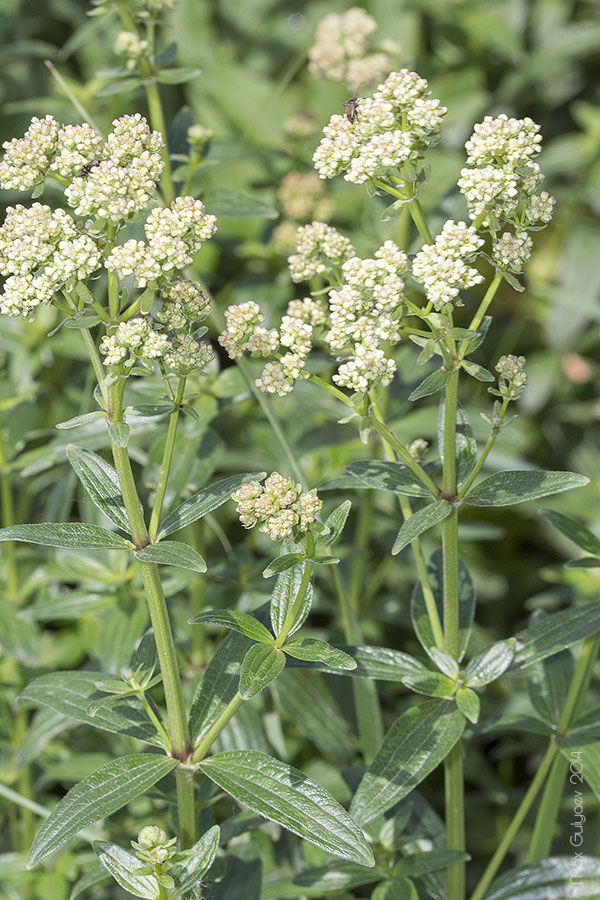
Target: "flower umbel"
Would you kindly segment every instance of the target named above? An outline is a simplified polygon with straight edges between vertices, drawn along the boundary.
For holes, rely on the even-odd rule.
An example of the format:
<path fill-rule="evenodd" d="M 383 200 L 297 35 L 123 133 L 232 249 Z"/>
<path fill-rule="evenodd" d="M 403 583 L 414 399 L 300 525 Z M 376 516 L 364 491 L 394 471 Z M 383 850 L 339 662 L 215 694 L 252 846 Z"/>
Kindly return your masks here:
<path fill-rule="evenodd" d="M 262 486 L 257 480 L 246 484 L 232 494 L 232 498 L 237 504 L 237 511 L 244 527 L 249 528 L 259 524 L 259 530 L 276 542 L 290 536 L 293 532 L 304 533 L 314 521 L 322 505 L 315 490 L 302 493 L 302 486 L 276 472 L 267 478 Z"/>

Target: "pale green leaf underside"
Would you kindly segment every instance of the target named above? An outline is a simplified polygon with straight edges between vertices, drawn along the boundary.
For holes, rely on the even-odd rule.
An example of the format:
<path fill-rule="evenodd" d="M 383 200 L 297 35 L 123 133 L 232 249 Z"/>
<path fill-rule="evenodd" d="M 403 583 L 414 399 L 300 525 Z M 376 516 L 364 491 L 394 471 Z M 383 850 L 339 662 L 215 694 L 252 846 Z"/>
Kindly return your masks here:
<path fill-rule="evenodd" d="M 265 754 L 255 751 L 231 751 L 211 757 L 200 764 L 200 768 L 213 781 L 240 803 L 287 828 L 294 833 L 336 856 L 367 866 L 374 865 L 373 855 L 362 831 L 343 808 L 329 793 L 297 769 Z"/>
<path fill-rule="evenodd" d="M 284 652 L 295 658 L 308 661 L 318 661 L 334 669 L 351 670 L 357 667 L 356 661 L 345 652 L 323 641 L 310 638 L 297 638 L 284 646 Z"/>
<path fill-rule="evenodd" d="M 430 493 L 409 467 L 396 462 L 379 460 L 359 460 L 351 463 L 345 467 L 345 471 L 358 478 L 367 487 L 394 492 L 399 494 L 416 497 L 429 497 Z"/>
<path fill-rule="evenodd" d="M 213 863 L 219 846 L 220 836 L 220 826 L 214 825 L 186 852 L 186 859 L 177 869 L 177 884 L 176 897 L 186 895 L 188 891 L 192 891 L 195 887 L 199 887 L 201 879 Z"/>
<path fill-rule="evenodd" d="M 407 546 L 410 542 L 423 533 L 446 519 L 454 511 L 452 506 L 447 500 L 438 500 L 418 510 L 405 521 L 399 531 L 392 549 L 392 554 L 395 555 Z"/>
<path fill-rule="evenodd" d="M 116 811 L 144 792 L 175 768 L 177 761 L 164 755 L 135 754 L 112 761 L 85 778 L 71 789 L 52 811 L 41 827 L 35 839 L 30 852 L 28 867 L 32 868 L 64 844 L 81 830 Z"/>
<path fill-rule="evenodd" d="M 135 557 L 141 561 L 184 568 L 199 573 L 207 572 L 207 565 L 202 556 L 193 548 L 185 543 L 174 541 L 163 541 L 157 544 L 152 544 L 134 553 Z"/>
<path fill-rule="evenodd" d="M 239 693 L 244 699 L 248 699 L 257 694 L 279 675 L 285 666 L 285 655 L 282 650 L 276 648 L 271 644 L 259 643 L 253 645 L 248 651 L 243 661 L 240 676 Z"/>
<path fill-rule="evenodd" d="M 246 635 L 255 641 L 269 643 L 273 642 L 273 636 L 261 622 L 249 614 L 235 610 L 211 610 L 198 614 L 189 620 L 189 624 L 210 624 L 219 625 Z"/>
<path fill-rule="evenodd" d="M 550 615 L 516 634 L 516 651 L 509 669 L 514 669 L 527 666 L 538 660 L 546 658 L 600 630 L 600 603 L 592 602 L 556 613 Z"/>

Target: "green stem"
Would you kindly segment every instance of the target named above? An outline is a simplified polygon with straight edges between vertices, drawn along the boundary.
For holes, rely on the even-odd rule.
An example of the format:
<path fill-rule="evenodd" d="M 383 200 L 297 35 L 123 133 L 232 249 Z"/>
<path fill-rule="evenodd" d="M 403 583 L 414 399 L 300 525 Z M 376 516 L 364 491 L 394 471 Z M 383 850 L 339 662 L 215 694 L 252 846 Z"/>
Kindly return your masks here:
<path fill-rule="evenodd" d="M 459 655 L 459 565 L 458 542 L 458 510 L 456 507 L 450 516 L 444 520 L 442 527 L 443 571 L 444 593 L 443 599 L 444 617 L 444 642 L 446 651 L 457 660 Z M 446 822 L 448 849 L 465 852 L 464 787 L 462 744 L 459 740 L 444 762 L 445 782 Z M 456 420 L 458 400 L 458 385 L 459 371 L 455 370 L 449 377 L 446 388 L 444 442 L 443 492 L 447 499 L 455 498 L 457 489 L 456 474 Z M 448 880 L 449 900 L 463 900 L 465 892 L 465 863 L 460 863 L 448 868 Z"/>
<path fill-rule="evenodd" d="M 232 699 L 213 724 L 202 739 L 198 744 L 193 755 L 193 761 L 197 763 L 204 759 L 206 755 L 209 751 L 213 743 L 244 701 L 244 699 L 237 691 Z"/>
<path fill-rule="evenodd" d="M 150 720 L 154 726 L 158 734 L 164 742 L 165 748 L 168 750 L 171 744 L 169 736 L 157 715 L 146 697 L 144 692 L 141 692 L 137 695 L 140 700 Z"/>
<path fill-rule="evenodd" d="M 493 299 L 502 281 L 502 274 L 497 271 L 484 296 L 480 305 L 469 325 L 469 330 L 477 330 Z M 461 348 L 462 350 L 468 343 L 469 339 L 466 339 Z"/>
<path fill-rule="evenodd" d="M 384 730 L 376 683 L 370 679 L 354 678 L 352 684 L 354 703 L 361 749 L 365 764 L 370 765 L 383 740 Z M 348 644 L 360 646 L 363 642 L 362 634 L 352 599 L 352 580 L 350 592 L 346 590 L 341 578 L 338 566 L 332 566 L 332 576 L 341 612 L 342 627 Z M 362 554 L 358 554 L 354 557 L 356 563 Z"/>
<path fill-rule="evenodd" d="M 0 486 L 2 517 L 3 528 L 16 524 L 15 516 L 13 492 L 2 425 L 0 420 Z M 4 553 L 7 587 L 8 593 L 7 600 L 14 602 L 18 602 L 18 591 L 19 583 L 14 542 L 10 541 L 5 544 Z"/>
<path fill-rule="evenodd" d="M 554 761 L 539 807 L 528 853 L 528 862 L 536 862 L 550 855 L 555 829 L 563 793 L 565 780 L 569 767 L 569 760 L 560 753 Z M 556 736 L 565 736 L 575 720 L 586 695 L 600 647 L 600 632 L 587 638 L 584 644 L 582 655 L 577 665 L 567 696 L 556 731 Z"/>
<path fill-rule="evenodd" d="M 511 822 L 470 899 L 471 900 L 483 900 L 488 888 L 495 876 L 514 839 L 518 832 L 544 783 L 557 752 L 556 744 L 552 742 L 548 746 L 544 756 L 530 785 L 522 801 Z"/>
<path fill-rule="evenodd" d="M 78 282 L 75 288 L 75 292 L 80 299 L 85 303 L 90 304 L 101 319 L 106 324 L 110 323 L 110 317 L 104 307 L 100 303 L 84 282 Z"/>
<path fill-rule="evenodd" d="M 409 209 L 414 223 L 420 235 L 426 244 L 432 244 L 434 240 L 433 236 L 427 224 L 420 204 L 417 198 L 415 196 L 409 204 Z"/>
<path fill-rule="evenodd" d="M 173 456 L 181 404 L 183 399 L 187 378 L 180 377 L 177 384 L 176 395 L 174 401 L 175 406 L 170 415 L 165 446 L 162 459 L 158 483 L 148 531 L 151 542 L 155 542 L 157 534 Z"/>
<path fill-rule="evenodd" d="M 458 493 L 457 500 L 463 499 L 468 492 L 473 482 L 479 473 L 494 445 L 500 431 L 500 425 L 492 427 L 492 431 L 480 456 L 469 476 Z M 503 420 L 509 402 L 507 398 L 504 398 L 502 406 L 499 415 Z"/>

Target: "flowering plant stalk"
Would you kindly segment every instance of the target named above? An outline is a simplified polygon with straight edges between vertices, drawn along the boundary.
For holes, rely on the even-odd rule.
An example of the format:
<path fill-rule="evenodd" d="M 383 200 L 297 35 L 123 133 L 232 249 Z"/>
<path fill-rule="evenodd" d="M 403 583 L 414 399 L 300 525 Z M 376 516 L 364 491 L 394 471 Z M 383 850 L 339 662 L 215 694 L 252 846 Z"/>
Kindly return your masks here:
<path fill-rule="evenodd" d="M 305 287 L 277 324 L 254 300 L 228 306 L 217 343 L 223 353 L 242 367 L 244 354 L 262 362 L 253 387 L 261 394 L 290 395 L 298 381 L 331 398 L 371 454 L 348 465 L 341 478 L 316 490 L 281 472 L 238 472 L 186 493 L 172 488 L 182 417 L 200 419 L 196 405 L 216 367 L 215 346 L 206 339 L 212 301 L 191 274 L 217 227 L 216 217 L 173 175 L 157 81 L 154 29 L 169 0 L 99 0 L 96 13 L 116 8 L 123 27 L 115 49 L 144 82 L 151 123 L 139 113 L 118 116 L 105 136 L 89 122 L 62 125 L 51 116 L 33 119 L 24 137 L 4 142 L 0 187 L 31 193 L 32 204 L 10 206 L 0 230 L 1 313 L 31 320 L 43 305 L 59 310 L 62 326 L 79 331 L 95 380 L 95 408 L 57 425 L 58 429 L 105 429 L 111 462 L 81 442 L 65 448 L 69 463 L 98 514 L 95 520 L 15 524 L 9 485 L 2 484 L 10 593 L 19 601 L 15 541 L 104 555 L 123 576 L 126 598 L 142 584 L 145 604 L 127 664 L 99 672 L 87 669 L 45 673 L 27 684 L 20 698 L 68 722 L 89 725 L 124 739 L 128 750 L 85 776 L 48 813 L 30 848 L 29 867 L 38 866 L 81 834 L 92 841 L 98 867 L 83 875 L 80 894 L 109 876 L 130 894 L 151 899 L 200 897 L 205 886 L 226 892 L 228 875 L 239 863 L 235 840 L 257 830 L 255 814 L 295 834 L 282 876 L 267 896 L 318 895 L 376 884 L 374 900 L 396 897 L 466 898 L 468 852 L 463 761 L 465 741 L 477 736 L 482 691 L 497 679 L 534 666 L 539 684 L 547 685 L 552 658 L 584 638 L 584 649 L 557 713 L 538 702 L 535 722 L 550 741 L 537 774 L 471 896 L 503 898 L 517 876 L 537 891 L 570 889 L 564 861 L 551 857 L 545 822 L 555 822 L 572 728 L 598 727 L 580 715 L 599 646 L 600 615 L 594 603 L 544 617 L 474 654 L 468 652 L 476 605 L 473 583 L 460 554 L 459 518 L 465 509 L 502 507 L 584 486 L 589 479 L 568 471 L 511 470 L 480 477 L 500 432 L 510 424 L 509 410 L 527 387 L 526 360 L 510 353 L 486 366 L 475 359 L 493 323 L 489 312 L 502 282 L 522 291 L 519 278 L 534 246 L 531 234 L 550 222 L 554 201 L 541 186 L 539 128 L 530 118 L 487 117 L 473 129 L 457 188 L 465 197 L 468 221 L 447 220 L 434 237 L 419 201 L 420 186 L 429 178 L 425 155 L 439 140 L 446 110 L 420 75 L 404 69 L 390 73 L 350 116 L 333 115 L 313 156 L 321 180 L 340 176 L 392 201 L 384 218 L 400 216 L 402 241 L 386 240 L 367 258 L 358 257 L 351 241 L 325 221 L 300 224 L 288 263 L 292 281 Z M 180 677 L 181 657 L 173 627 L 181 582 L 170 585 L 173 570 L 203 577 L 207 569 L 197 523 L 231 499 L 242 523 L 278 545 L 262 574 L 273 583 L 268 603 L 243 609 L 212 604 L 195 612 L 187 624 L 228 630 L 191 693 Z M 359 559 L 345 585 L 337 557 L 352 504 L 344 497 L 323 515 L 325 492 L 385 490 L 398 499 L 399 525 L 392 556 L 411 549 L 418 578 L 409 609 L 419 654 L 365 645 L 356 611 L 362 582 Z M 240 746 L 232 730 L 267 688 L 297 710 L 319 672 L 353 677 L 358 743 L 335 736 L 335 747 L 360 761 L 348 810 L 314 778 L 286 763 L 283 738 L 266 716 Z M 418 437 L 403 443 L 390 416 L 400 342 L 415 345 L 413 367 L 436 365 L 408 396 L 412 402 L 439 395 L 438 448 Z M 379 72 L 387 54 L 365 55 L 371 18 L 354 9 L 343 18 L 345 49 L 337 60 L 312 52 L 312 71 Z M 347 642 L 339 647 L 301 630 L 309 624 L 316 580 L 330 574 Z M 148 793 L 157 824 L 144 824 L 130 847 L 98 838 L 97 823 Z M 165 423 L 156 476 L 150 486 L 138 477 L 135 419 Z M 480 449 L 459 398 L 466 378 L 487 385 L 493 400 L 482 414 L 490 433 Z M 525 869 L 496 874 L 547 777 Z M 374 681 L 396 682 L 416 697 L 385 733 Z M 445 826 L 415 788 L 442 765 L 445 789 Z M 547 511 L 548 520 L 598 560 L 600 541 L 566 516 Z M 186 173 L 195 172 L 206 136 L 193 125 Z M 599 864 L 586 856 L 580 866 L 590 896 L 600 885 Z M 49 181 L 64 192 L 55 207 L 38 201 Z M 293 456 L 267 398 L 260 397 L 276 436 Z M 228 819 L 220 804 L 224 791 L 246 810 Z M 426 543 L 439 526 L 442 547 L 426 559 Z M 356 538 L 359 550 L 369 526 L 367 503 Z M 263 750 L 262 724 L 278 756 Z M 153 403 L 134 403 L 140 383 Z M 258 872 L 257 895 L 268 886 Z"/>

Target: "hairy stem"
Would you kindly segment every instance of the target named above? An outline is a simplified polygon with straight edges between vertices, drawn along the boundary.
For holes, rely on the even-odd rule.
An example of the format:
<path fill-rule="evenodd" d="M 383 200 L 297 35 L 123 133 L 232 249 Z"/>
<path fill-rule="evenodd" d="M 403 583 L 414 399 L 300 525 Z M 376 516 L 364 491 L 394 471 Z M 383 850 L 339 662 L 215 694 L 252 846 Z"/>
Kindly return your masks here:
<path fill-rule="evenodd" d="M 151 542 L 156 540 L 165 495 L 167 488 L 169 475 L 172 462 L 180 411 L 187 381 L 186 377 L 179 377 L 174 402 L 174 408 L 170 414 L 165 446 L 162 459 L 156 493 L 148 531 Z"/>

